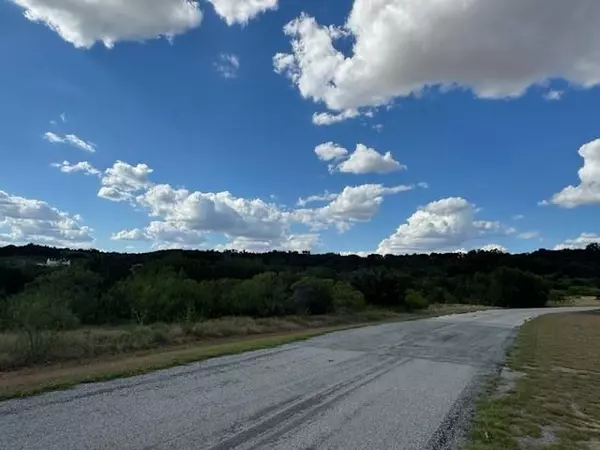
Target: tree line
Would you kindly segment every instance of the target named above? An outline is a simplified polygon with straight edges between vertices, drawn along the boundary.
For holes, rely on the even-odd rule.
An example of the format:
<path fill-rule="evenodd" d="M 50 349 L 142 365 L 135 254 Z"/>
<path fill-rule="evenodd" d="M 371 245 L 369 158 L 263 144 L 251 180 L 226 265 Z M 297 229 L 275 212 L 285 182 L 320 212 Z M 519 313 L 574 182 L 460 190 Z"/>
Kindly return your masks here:
<path fill-rule="evenodd" d="M 142 254 L 107 253 L 94 250 L 71 250 L 33 245 L 0 247 L 0 327 L 30 330 L 32 340 L 36 329 L 58 329 L 86 325 L 198 321 L 226 316 L 245 316 L 262 317 L 301 314 L 315 315 L 359 311 L 369 307 L 409 310 L 424 308 L 431 303 L 467 303 L 506 307 L 538 307 L 566 295 L 597 295 L 600 284 L 600 247 L 593 243 L 584 250 L 538 251 L 532 253 L 513 255 L 496 251 L 474 251 L 467 253 L 370 256 L 366 257 L 290 252 L 261 253 L 169 250 Z M 47 258 L 70 260 L 71 267 L 47 267 L 43 265 Z"/>

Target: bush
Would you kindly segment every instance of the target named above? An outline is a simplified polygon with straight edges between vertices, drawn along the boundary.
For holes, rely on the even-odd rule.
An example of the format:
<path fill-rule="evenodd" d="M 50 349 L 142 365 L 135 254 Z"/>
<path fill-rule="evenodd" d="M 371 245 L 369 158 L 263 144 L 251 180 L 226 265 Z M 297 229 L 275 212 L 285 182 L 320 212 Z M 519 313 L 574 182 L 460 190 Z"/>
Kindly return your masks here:
<path fill-rule="evenodd" d="M 490 287 L 489 297 L 494 306 L 519 308 L 530 307 L 545 307 L 549 299 L 549 289 L 543 278 L 528 272 L 506 267 L 501 267 L 493 272 Z"/>
<path fill-rule="evenodd" d="M 427 298 L 423 295 L 421 291 L 410 289 L 406 291 L 405 299 L 405 303 L 407 310 L 411 311 L 423 309 L 427 308 L 429 305 Z"/>
<path fill-rule="evenodd" d="M 26 336 L 28 344 L 28 351 L 30 360 L 37 360 L 42 357 L 46 346 L 50 344 L 53 331 L 63 330 L 75 327 L 79 321 L 68 307 L 65 301 L 44 294 L 36 290 L 31 290 L 15 295 L 10 299 L 9 308 L 9 315 L 12 327 Z"/>
<path fill-rule="evenodd" d="M 366 304 L 364 296 L 361 292 L 355 289 L 349 284 L 345 282 L 336 282 L 333 288 L 332 294 L 333 298 L 333 304 L 335 312 L 338 313 L 362 311 L 366 308 Z"/>
<path fill-rule="evenodd" d="M 289 293 L 286 285 L 283 279 L 277 274 L 273 272 L 266 272 L 255 276 L 251 279 L 242 281 L 233 288 L 230 294 L 231 302 L 231 306 L 237 315 L 244 315 L 264 317 L 269 316 L 278 316 L 291 313 L 293 308 Z"/>
<path fill-rule="evenodd" d="M 330 313 L 334 311 L 334 304 L 333 293 L 334 281 L 329 279 L 321 279 L 313 277 L 305 277 L 292 285 L 292 302 L 296 311 L 300 314 L 307 314 L 314 315 Z"/>

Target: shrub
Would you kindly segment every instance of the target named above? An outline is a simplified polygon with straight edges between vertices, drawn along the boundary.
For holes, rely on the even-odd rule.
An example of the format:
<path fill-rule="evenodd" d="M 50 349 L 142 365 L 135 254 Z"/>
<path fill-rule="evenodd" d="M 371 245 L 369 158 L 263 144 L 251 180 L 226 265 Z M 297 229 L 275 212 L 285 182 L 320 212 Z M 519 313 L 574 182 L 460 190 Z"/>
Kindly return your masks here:
<path fill-rule="evenodd" d="M 333 298 L 333 304 L 335 312 L 352 312 L 361 311 L 366 308 L 366 304 L 364 296 L 361 292 L 355 289 L 349 284 L 345 282 L 336 282 L 333 288 L 332 294 Z"/>
<path fill-rule="evenodd" d="M 9 315 L 12 327 L 27 336 L 29 359 L 36 360 L 40 359 L 52 336 L 52 332 L 72 328 L 76 326 L 78 322 L 77 318 L 68 307 L 66 302 L 35 290 L 27 291 L 27 290 L 10 298 Z"/>
<path fill-rule="evenodd" d="M 405 303 L 406 307 L 409 311 L 424 309 L 428 307 L 429 303 L 426 297 L 421 292 L 416 290 L 410 289 L 406 291 L 405 299 Z"/>
<path fill-rule="evenodd" d="M 492 273 L 489 296 L 493 306 L 520 308 L 529 307 L 542 307 L 547 304 L 549 297 L 549 289 L 543 278 L 531 273 L 512 268 L 502 267 Z"/>
<path fill-rule="evenodd" d="M 329 279 L 321 279 L 313 277 L 305 277 L 292 285 L 292 302 L 296 311 L 301 314 L 309 314 L 313 315 L 322 314 L 326 314 L 334 311 L 334 304 L 333 293 L 334 281 Z"/>

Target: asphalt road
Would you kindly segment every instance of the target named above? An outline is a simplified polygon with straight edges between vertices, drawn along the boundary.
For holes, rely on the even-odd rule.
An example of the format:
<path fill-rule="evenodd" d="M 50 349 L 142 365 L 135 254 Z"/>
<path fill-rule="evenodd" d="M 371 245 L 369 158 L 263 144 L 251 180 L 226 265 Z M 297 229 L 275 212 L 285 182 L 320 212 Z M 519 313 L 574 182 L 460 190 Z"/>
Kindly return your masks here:
<path fill-rule="evenodd" d="M 468 417 L 475 387 L 480 377 L 501 362 L 505 347 L 517 327 L 527 319 L 550 311 L 546 310 L 498 310 L 375 326 L 339 332 L 274 349 L 215 359 L 124 380 L 84 385 L 72 390 L 45 394 L 37 397 L 0 403 L 0 448 L 13 450 L 124 449 L 200 449 L 213 450 L 236 449 L 341 449 L 345 450 L 366 449 L 445 449 L 451 446 Z"/>

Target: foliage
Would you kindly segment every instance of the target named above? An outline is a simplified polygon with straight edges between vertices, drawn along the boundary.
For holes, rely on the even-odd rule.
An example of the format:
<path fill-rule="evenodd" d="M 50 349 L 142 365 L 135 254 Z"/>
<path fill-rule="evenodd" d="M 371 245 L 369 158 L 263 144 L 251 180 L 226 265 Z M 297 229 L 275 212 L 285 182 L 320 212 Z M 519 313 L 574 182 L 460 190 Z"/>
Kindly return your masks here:
<path fill-rule="evenodd" d="M 424 309 L 429 305 L 427 298 L 420 291 L 409 289 L 406 293 L 405 302 L 406 308 L 410 311 Z"/>
<path fill-rule="evenodd" d="M 549 299 L 549 289 L 543 278 L 536 275 L 513 268 L 501 267 L 493 272 L 492 274 L 489 294 L 493 305 L 505 307 L 541 307 L 545 306 Z"/>
<path fill-rule="evenodd" d="M 35 289 L 31 289 L 16 295 L 11 298 L 8 309 L 11 327 L 26 334 L 29 351 L 29 357 L 33 360 L 39 359 L 49 338 L 49 332 L 72 328 L 77 325 L 77 318 L 70 310 L 66 301 L 59 297 L 47 294 Z"/>
<path fill-rule="evenodd" d="M 600 246 L 591 245 L 584 250 L 540 251 L 516 255 L 499 252 L 474 251 L 464 254 L 371 255 L 366 257 L 288 252 L 261 253 L 169 250 L 143 254 L 102 253 L 96 250 L 74 250 L 29 245 L 0 247 L 0 328 L 13 327 L 14 304 L 31 302 L 30 311 L 57 308 L 82 324 L 95 325 L 126 323 L 150 324 L 158 322 L 193 323 L 197 321 L 230 316 L 272 317 L 293 314 L 311 315 L 363 310 L 367 305 L 396 310 L 418 309 L 429 303 L 474 303 L 495 306 L 529 307 L 545 305 L 551 290 L 569 296 L 598 294 L 600 287 Z M 48 268 L 41 265 L 47 258 L 68 259 L 72 263 L 70 268 Z"/>

